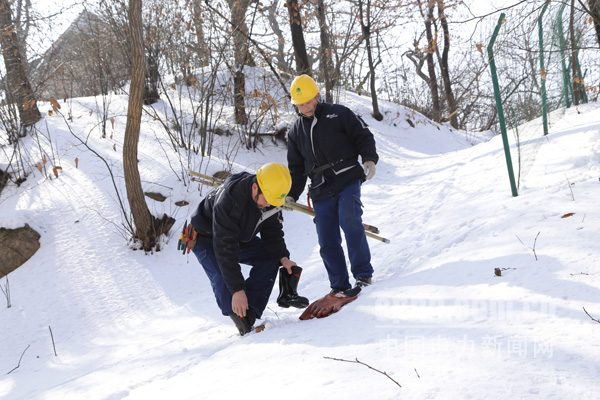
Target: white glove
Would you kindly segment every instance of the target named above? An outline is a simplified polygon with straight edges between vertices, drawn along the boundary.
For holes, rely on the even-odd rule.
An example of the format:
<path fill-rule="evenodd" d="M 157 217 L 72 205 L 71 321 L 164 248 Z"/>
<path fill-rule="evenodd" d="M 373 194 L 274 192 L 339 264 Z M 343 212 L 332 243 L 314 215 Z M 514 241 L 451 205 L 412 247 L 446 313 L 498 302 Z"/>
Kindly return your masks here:
<path fill-rule="evenodd" d="M 285 201 L 285 202 L 281 207 L 285 210 L 293 211 L 293 208 L 289 206 L 290 204 L 292 205 L 296 203 L 293 197 L 289 196 L 286 196 Z"/>
<path fill-rule="evenodd" d="M 364 168 L 364 172 L 366 176 L 366 180 L 369 180 L 373 178 L 375 174 L 376 170 L 375 163 L 372 161 L 367 161 L 363 163 Z"/>

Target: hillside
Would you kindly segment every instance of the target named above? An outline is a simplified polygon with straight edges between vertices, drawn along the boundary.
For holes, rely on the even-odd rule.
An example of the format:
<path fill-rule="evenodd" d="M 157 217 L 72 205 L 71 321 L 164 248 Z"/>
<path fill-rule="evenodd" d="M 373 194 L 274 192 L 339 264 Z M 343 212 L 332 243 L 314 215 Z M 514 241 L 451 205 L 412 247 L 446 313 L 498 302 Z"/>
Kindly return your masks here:
<path fill-rule="evenodd" d="M 521 186 L 520 195 L 512 198 L 500 136 L 489 139 L 435 124 L 410 110 L 384 102 L 385 119 L 380 123 L 369 117 L 370 99 L 347 93 L 340 100 L 363 116 L 375 134 L 380 157 L 375 178 L 363 186 L 364 222 L 378 227 L 391 244 L 370 241 L 376 282 L 340 312 L 324 320 L 298 321 L 299 311 L 276 306 L 277 286 L 265 313 L 266 331 L 242 338 L 215 305 L 209 282 L 195 258 L 177 252 L 177 232 L 164 240 L 161 252 L 132 251 L 124 236 L 118 202 L 107 168 L 81 141 L 108 160 L 122 197 L 125 193 L 120 160 L 128 98 L 114 95 L 110 105 L 116 122 L 109 138 L 100 137 L 95 99 L 75 99 L 70 105 L 73 117 L 69 130 L 60 116 L 46 114 L 40 124 L 52 140 L 23 139 L 33 165 L 40 160 L 39 142 L 62 168 L 57 179 L 49 171 L 42 176 L 37 170 L 20 187 L 8 186 L 0 197 L 0 225 L 9 229 L 28 224 L 41 233 L 41 249 L 23 266 L 9 275 L 12 308 L 0 304 L 0 397 L 10 399 L 228 399 L 240 396 L 251 399 L 567 399 L 595 399 L 600 368 L 599 324 L 584 313 L 600 318 L 600 278 L 596 267 L 600 219 L 600 128 L 598 103 L 570 109 L 553 124 Z M 208 189 L 195 183 L 186 186 L 176 175 L 178 159 L 169 149 L 169 140 L 148 115 L 144 117 L 138 159 L 145 191 L 159 191 L 168 198 L 164 203 L 147 200 L 153 214 L 175 216 L 178 231 Z M 298 291 L 313 301 L 328 292 L 328 281 L 318 253 L 316 234 L 308 216 L 295 212 L 285 212 L 285 232 L 292 259 L 305 269 Z M 267 161 L 286 162 L 284 145 L 266 140 L 256 151 L 240 149 L 232 169 L 252 171 Z M 200 171 L 211 173 L 227 167 L 226 155 L 237 137 L 218 137 L 214 157 L 190 162 Z M 387 374 L 396 382 L 364 365 L 325 358 L 359 361 Z M 177 208 L 174 202 L 187 200 L 191 205 Z M 283 118 L 294 119 L 290 111 Z"/>

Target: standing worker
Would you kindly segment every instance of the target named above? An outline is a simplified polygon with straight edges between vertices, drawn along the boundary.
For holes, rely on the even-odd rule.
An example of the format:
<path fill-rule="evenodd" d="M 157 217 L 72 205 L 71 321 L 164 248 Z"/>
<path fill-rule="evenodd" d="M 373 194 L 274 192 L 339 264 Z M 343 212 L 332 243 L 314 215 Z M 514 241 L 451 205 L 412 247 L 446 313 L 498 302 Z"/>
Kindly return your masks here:
<path fill-rule="evenodd" d="M 208 276 L 218 305 L 223 315 L 230 316 L 242 336 L 251 331 L 256 319 L 261 317 L 272 291 L 279 266 L 283 266 L 279 276 L 282 290 L 277 303 L 283 307 L 292 306 L 302 308 L 308 306 L 308 300 L 297 295 L 296 289 L 301 270 L 291 259 L 284 240 L 281 209 L 291 185 L 290 172 L 284 164 L 268 163 L 258 168 L 256 174 L 242 172 L 229 176 L 224 183 L 206 196 L 199 205 L 191 223 L 195 231 L 196 243 L 192 250 Z M 240 263 L 252 265 L 248 278 L 244 279 Z"/>
<path fill-rule="evenodd" d="M 348 108 L 339 104 L 329 104 L 322 101 L 316 82 L 306 74 L 295 78 L 291 85 L 291 102 L 298 108 L 299 116 L 288 133 L 288 146 L 287 157 L 293 185 L 285 202 L 295 202 L 303 192 L 308 177 L 310 177 L 309 196 L 313 201 L 316 228 L 320 247 L 320 253 L 328 274 L 332 294 L 339 298 L 355 298 L 361 288 L 371 284 L 373 271 L 370 251 L 362 221 L 361 184 L 374 177 L 378 158 L 374 137 L 363 120 Z M 356 287 L 351 286 L 343 248 L 340 227 L 344 231 L 352 274 L 356 281 Z M 319 316 L 326 316 L 328 310 L 321 310 Z M 358 164 L 360 155 L 363 166 Z"/>

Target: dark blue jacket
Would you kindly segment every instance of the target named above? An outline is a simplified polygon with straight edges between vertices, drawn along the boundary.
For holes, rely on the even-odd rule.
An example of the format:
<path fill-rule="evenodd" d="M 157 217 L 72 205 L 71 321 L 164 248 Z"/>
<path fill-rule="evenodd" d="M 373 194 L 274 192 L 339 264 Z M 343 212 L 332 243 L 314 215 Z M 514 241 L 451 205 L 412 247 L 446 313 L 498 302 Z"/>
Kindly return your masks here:
<path fill-rule="evenodd" d="M 297 200 L 304 190 L 307 178 L 311 178 L 309 190 L 312 199 L 317 200 L 320 196 L 336 194 L 353 181 L 365 179 L 364 170 L 358 160 L 359 155 L 363 162 L 370 161 L 377 163 L 378 159 L 374 137 L 364 121 L 345 106 L 337 104 L 318 103 L 313 117 L 307 117 L 301 114 L 288 133 L 288 165 L 292 178 L 292 187 L 289 195 Z M 329 164 L 334 162 L 335 165 L 322 171 L 314 173 L 315 168 Z"/>
<path fill-rule="evenodd" d="M 201 201 L 195 214 L 190 221 L 199 234 L 198 243 L 212 245 L 225 283 L 232 294 L 245 288 L 245 280 L 242 274 L 238 256 L 239 250 L 259 233 L 267 251 L 277 265 L 282 257 L 289 257 L 289 253 L 285 245 L 281 209 L 274 207 L 270 207 L 260 210 L 253 200 L 251 194 L 251 190 L 255 175 L 243 172 L 229 176 L 221 186 L 211 192 Z"/>

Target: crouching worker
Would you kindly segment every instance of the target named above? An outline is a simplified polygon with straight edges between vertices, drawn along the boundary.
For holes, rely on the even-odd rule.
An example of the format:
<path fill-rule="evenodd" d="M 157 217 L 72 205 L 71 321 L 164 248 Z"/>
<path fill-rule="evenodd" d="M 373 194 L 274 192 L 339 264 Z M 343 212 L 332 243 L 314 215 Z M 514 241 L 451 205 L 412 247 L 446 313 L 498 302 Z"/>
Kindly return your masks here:
<path fill-rule="evenodd" d="M 197 242 L 193 251 L 208 276 L 218 305 L 223 315 L 230 316 L 242 336 L 251 331 L 256 319 L 260 318 L 267 304 L 277 276 L 279 266 L 283 266 L 279 276 L 289 279 L 293 276 L 299 277 L 301 269 L 291 260 L 284 239 L 281 210 L 279 206 L 283 205 L 291 186 L 290 172 L 284 164 L 270 163 L 259 167 L 255 175 L 245 172 L 234 174 L 228 177 L 223 184 L 211 192 L 201 201 L 195 214 L 190 221 L 197 232 Z M 247 280 L 243 276 L 240 263 L 250 265 L 251 269 Z M 297 294 L 294 289 L 292 293 L 284 294 L 283 299 L 278 299 L 279 304 L 288 296 L 297 301 Z"/>

